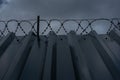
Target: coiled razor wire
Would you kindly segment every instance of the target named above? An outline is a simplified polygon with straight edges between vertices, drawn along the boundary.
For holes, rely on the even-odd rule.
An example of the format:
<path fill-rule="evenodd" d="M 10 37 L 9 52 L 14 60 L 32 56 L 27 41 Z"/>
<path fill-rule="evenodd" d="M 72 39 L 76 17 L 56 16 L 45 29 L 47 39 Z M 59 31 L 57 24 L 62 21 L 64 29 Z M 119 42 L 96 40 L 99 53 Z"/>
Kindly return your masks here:
<path fill-rule="evenodd" d="M 40 35 L 47 35 L 49 31 L 53 31 L 58 35 L 62 34 L 66 35 L 70 30 L 74 30 L 77 34 L 81 35 L 86 34 L 93 30 L 95 30 L 95 29 L 99 31 L 99 29 L 104 29 L 105 28 L 106 30 L 104 34 L 108 34 L 111 30 L 115 28 L 116 29 L 120 30 L 120 18 L 115 18 L 109 19 L 102 18 L 98 19 L 52 19 L 48 20 L 44 19 L 42 19 L 38 22 L 41 24 L 39 30 L 40 28 Z M 17 41 L 21 41 L 22 40 L 27 36 L 30 31 L 33 31 L 36 35 L 37 33 L 37 21 L 36 19 L 28 20 L 22 20 L 10 19 L 12 20 L 4 21 L 0 20 L 0 39 L 2 39 L 7 34 L 11 32 L 15 33 Z M 108 27 L 102 27 L 106 22 L 108 25 Z M 100 21 L 104 22 L 101 24 L 101 26 L 97 24 L 98 21 L 99 23 Z M 22 39 L 17 38 L 20 36 L 23 36 Z M 96 26 L 93 25 L 95 25 L 96 23 Z M 98 29 L 96 29 L 97 27 Z M 103 28 L 100 28 L 101 27 Z"/>

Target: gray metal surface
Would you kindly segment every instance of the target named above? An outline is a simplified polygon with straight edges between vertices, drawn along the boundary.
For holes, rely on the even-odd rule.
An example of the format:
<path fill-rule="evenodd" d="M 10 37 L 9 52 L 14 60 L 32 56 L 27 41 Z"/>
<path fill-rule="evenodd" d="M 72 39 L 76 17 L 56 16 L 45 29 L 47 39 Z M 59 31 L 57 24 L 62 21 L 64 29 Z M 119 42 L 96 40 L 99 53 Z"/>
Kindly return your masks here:
<path fill-rule="evenodd" d="M 81 35 L 77 35 L 72 31 L 66 35 L 57 35 L 53 32 L 48 33 L 48 37 L 44 36 L 40 36 L 40 45 L 39 47 L 37 37 L 34 33 L 30 32 L 20 43 L 15 39 L 14 33 L 11 33 L 6 36 L 1 40 L 0 41 L 0 80 L 120 80 L 120 43 L 119 45 L 120 39 L 120 32 L 118 31 L 112 30 L 109 35 L 98 35 L 95 31 L 91 31 L 91 32 L 85 35 L 79 36 Z"/>

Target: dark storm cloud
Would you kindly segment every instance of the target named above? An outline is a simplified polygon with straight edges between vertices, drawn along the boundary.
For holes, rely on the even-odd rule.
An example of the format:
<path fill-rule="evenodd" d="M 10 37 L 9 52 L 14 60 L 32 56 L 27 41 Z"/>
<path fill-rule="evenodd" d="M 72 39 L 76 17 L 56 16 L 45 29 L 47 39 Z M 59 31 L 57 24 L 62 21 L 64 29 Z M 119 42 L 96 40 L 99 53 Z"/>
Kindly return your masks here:
<path fill-rule="evenodd" d="M 0 5 L 3 3 L 3 2 L 4 1 L 0 0 Z"/>
<path fill-rule="evenodd" d="M 41 15 L 43 17 L 66 17 L 71 18 L 73 17 L 78 18 L 82 17 L 83 18 L 100 17 L 120 17 L 120 9 L 119 11 L 120 5 L 119 7 L 120 0 L 11 0 L 9 5 L 5 8 L 1 14 L 5 13 L 4 15 L 10 16 L 9 15 L 13 16 L 12 15 L 16 16 L 18 15 L 22 16 L 26 16 Z M 6 13 L 10 12 L 9 13 L 9 14 Z"/>
<path fill-rule="evenodd" d="M 30 11 L 30 10 L 42 15 L 48 15 L 57 16 L 78 15 L 96 16 L 101 17 L 101 16 L 106 17 L 106 16 L 110 17 L 119 16 L 120 12 L 119 10 L 119 6 L 120 0 L 36 0 L 32 1 L 34 0 L 29 0 L 29 3 L 28 0 L 26 0 L 24 4 L 26 6 L 22 6 L 27 10 Z"/>
<path fill-rule="evenodd" d="M 6 0 L 0 0 L 0 9 L 1 11 L 3 7 L 8 4 L 8 1 Z"/>
<path fill-rule="evenodd" d="M 3 0 L 0 0 L 0 7 L 4 4 Z"/>

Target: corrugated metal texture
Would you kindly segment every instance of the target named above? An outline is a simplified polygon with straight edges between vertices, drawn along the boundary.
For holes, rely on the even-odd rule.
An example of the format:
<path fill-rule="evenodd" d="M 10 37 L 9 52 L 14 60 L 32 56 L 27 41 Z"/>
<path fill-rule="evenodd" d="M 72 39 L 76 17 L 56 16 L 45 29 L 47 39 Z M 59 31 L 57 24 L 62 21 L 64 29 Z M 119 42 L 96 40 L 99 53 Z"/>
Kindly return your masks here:
<path fill-rule="evenodd" d="M 20 42 L 18 42 L 15 38 L 15 37 L 14 33 L 10 33 L 6 36 L 0 40 L 0 80 L 120 80 L 120 31 L 114 30 L 113 30 L 107 35 L 98 35 L 95 31 L 91 31 L 90 33 L 81 36 L 76 34 L 74 31 L 72 31 L 66 35 L 57 35 L 53 32 L 50 32 L 47 37 L 45 36 L 40 36 L 40 46 L 38 45 L 38 41 L 36 35 L 33 34 L 35 33 L 30 32 L 28 36 L 27 36 Z"/>

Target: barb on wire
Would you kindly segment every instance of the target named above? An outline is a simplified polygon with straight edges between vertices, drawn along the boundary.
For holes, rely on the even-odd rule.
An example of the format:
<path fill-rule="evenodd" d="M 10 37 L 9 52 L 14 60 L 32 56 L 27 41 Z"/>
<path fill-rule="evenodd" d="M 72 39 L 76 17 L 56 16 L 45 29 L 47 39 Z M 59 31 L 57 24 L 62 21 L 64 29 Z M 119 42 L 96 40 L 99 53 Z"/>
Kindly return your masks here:
<path fill-rule="evenodd" d="M 84 34 L 90 33 L 88 32 L 96 29 L 95 28 L 93 25 L 99 21 L 104 21 L 105 23 L 107 22 L 109 27 L 107 28 L 106 33 L 107 34 L 114 28 L 118 29 L 119 31 L 120 29 L 120 18 L 114 18 L 108 19 L 104 18 L 94 19 L 52 19 L 48 20 L 44 19 L 40 19 L 40 16 L 38 16 L 37 19 L 20 20 L 12 19 L 4 21 L 5 20 L 0 20 L 0 38 L 1 38 L 6 35 L 6 32 L 14 32 L 16 34 L 16 38 L 18 41 L 22 41 L 28 33 L 28 32 L 32 31 L 36 34 L 38 38 L 38 43 L 40 39 L 39 35 L 46 35 L 46 33 L 50 31 L 54 31 L 56 34 L 60 34 L 61 29 L 62 30 L 66 33 L 65 34 L 69 33 L 68 27 L 69 29 L 73 29 L 74 28 L 69 27 L 73 25 L 74 26 L 74 24 L 70 24 L 70 22 L 75 22 L 73 23 L 77 24 L 77 27 L 73 27 L 76 29 L 74 29 L 76 33 L 81 34 L 81 35 Z M 19 39 L 18 36 L 25 36 L 21 39 Z M 30 28 L 32 29 L 26 29 L 26 26 Z M 59 26 L 56 22 L 55 24 L 55 21 L 59 23 L 60 24 Z M 84 25 L 83 22 L 86 22 Z M 100 27 L 98 26 L 100 25 L 96 26 L 96 27 Z M 53 22 L 54 24 L 54 25 L 52 24 Z M 28 23 L 29 25 L 29 26 L 27 25 Z M 65 25 L 68 24 L 68 26 Z M 42 24 L 39 24 L 40 23 Z M 46 24 L 43 24 L 44 23 Z M 28 31 L 29 30 L 31 31 Z"/>

